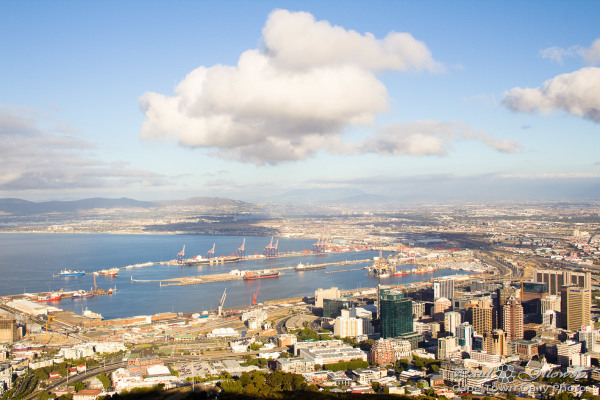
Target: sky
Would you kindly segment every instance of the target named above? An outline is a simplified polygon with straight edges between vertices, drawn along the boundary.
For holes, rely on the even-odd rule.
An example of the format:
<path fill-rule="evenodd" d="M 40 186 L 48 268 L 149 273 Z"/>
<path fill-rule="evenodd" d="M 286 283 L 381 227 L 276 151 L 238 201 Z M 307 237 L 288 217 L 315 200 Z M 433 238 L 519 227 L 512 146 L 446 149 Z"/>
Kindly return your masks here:
<path fill-rule="evenodd" d="M 129 197 L 141 200 L 180 199 L 197 196 L 216 196 L 252 201 L 272 201 L 291 191 L 331 189 L 382 195 L 406 201 L 545 200 L 599 199 L 600 195 L 600 73 L 600 1 L 346 1 L 251 1 L 0 1 L 0 196 L 38 201 L 78 199 L 88 197 Z"/>

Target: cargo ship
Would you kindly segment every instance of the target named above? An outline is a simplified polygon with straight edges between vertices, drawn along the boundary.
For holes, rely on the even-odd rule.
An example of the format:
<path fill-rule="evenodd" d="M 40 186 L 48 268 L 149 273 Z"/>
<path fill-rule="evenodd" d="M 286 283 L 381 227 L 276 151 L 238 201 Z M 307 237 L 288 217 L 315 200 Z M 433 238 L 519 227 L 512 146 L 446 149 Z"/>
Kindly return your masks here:
<path fill-rule="evenodd" d="M 409 272 L 402 270 L 404 271 L 399 271 L 394 273 L 393 276 L 400 276 L 409 275 Z"/>
<path fill-rule="evenodd" d="M 112 269 L 108 269 L 95 272 L 94 274 L 99 275 L 101 275 L 111 277 L 115 277 L 118 275 L 119 269 L 120 268 L 110 268 Z"/>
<path fill-rule="evenodd" d="M 79 290 L 72 294 L 72 298 L 76 298 L 91 297 L 94 295 L 89 292 L 84 291 L 86 290 Z"/>
<path fill-rule="evenodd" d="M 85 275 L 85 272 L 83 271 L 73 271 L 65 269 L 63 269 L 58 275 L 58 276 L 63 277 L 76 276 L 80 276 Z"/>
<path fill-rule="evenodd" d="M 246 273 L 243 277 L 244 280 L 267 279 L 265 278 L 275 278 L 280 276 L 280 272 L 278 271 L 262 270 L 264 271 L 250 271 Z"/>
<path fill-rule="evenodd" d="M 197 256 L 184 260 L 183 262 L 186 266 L 190 266 L 205 265 L 210 264 L 210 259 L 206 258 L 201 255 L 197 255 Z"/>
<path fill-rule="evenodd" d="M 56 292 L 51 292 L 53 293 L 48 293 L 44 295 L 38 295 L 37 300 L 38 302 L 55 301 L 60 301 L 61 299 L 61 294 Z"/>
<path fill-rule="evenodd" d="M 296 271 L 304 271 L 313 270 L 324 269 L 327 268 L 323 265 L 305 265 L 301 263 L 299 263 L 295 268 Z"/>

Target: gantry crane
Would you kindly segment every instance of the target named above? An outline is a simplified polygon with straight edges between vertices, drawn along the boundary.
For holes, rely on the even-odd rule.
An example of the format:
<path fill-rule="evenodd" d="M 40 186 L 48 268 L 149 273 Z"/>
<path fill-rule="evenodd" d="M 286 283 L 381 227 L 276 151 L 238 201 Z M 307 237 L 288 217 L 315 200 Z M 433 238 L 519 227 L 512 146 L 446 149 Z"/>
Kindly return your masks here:
<path fill-rule="evenodd" d="M 257 290 L 254 294 L 253 296 L 252 305 L 257 305 L 257 297 L 259 293 L 260 287 L 261 282 L 259 281 L 258 285 Z"/>
<path fill-rule="evenodd" d="M 222 316 L 224 303 L 226 299 L 226 288 L 225 288 L 222 296 L 219 303 L 218 308 L 218 316 Z"/>

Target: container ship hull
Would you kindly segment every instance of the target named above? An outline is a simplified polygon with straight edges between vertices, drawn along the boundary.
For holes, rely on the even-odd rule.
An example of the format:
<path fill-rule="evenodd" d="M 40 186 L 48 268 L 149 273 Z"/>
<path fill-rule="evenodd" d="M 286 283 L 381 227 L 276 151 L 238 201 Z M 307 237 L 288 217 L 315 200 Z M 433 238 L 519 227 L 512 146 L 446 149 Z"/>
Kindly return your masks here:
<path fill-rule="evenodd" d="M 280 276 L 280 272 L 250 272 L 246 274 L 245 274 L 243 278 L 245 280 L 268 279 L 266 278 L 276 278 Z"/>
<path fill-rule="evenodd" d="M 295 269 L 297 271 L 302 271 L 315 270 L 323 269 L 327 268 L 323 265 L 301 265 L 303 264 L 296 266 Z"/>

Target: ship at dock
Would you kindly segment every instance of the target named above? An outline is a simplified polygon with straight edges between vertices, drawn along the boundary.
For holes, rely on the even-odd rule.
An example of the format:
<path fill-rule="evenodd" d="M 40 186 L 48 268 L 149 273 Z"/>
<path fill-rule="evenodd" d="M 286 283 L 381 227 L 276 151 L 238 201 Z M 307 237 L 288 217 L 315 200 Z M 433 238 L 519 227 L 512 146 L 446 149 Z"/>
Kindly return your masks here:
<path fill-rule="evenodd" d="M 39 302 L 60 301 L 61 299 L 61 294 L 57 292 L 50 292 L 52 293 L 47 293 L 38 295 L 37 297 L 37 301 Z"/>
<path fill-rule="evenodd" d="M 301 263 L 299 263 L 294 269 L 297 271 L 304 271 L 315 270 L 324 269 L 327 268 L 323 265 L 310 265 L 312 264 L 305 265 Z"/>
<path fill-rule="evenodd" d="M 83 271 L 74 271 L 66 269 L 62 269 L 58 275 L 58 276 L 62 277 L 79 276 L 85 275 L 85 272 Z"/>
<path fill-rule="evenodd" d="M 280 276 L 280 272 L 278 271 L 264 270 L 260 271 L 250 271 L 246 273 L 243 277 L 244 280 L 254 280 L 258 279 L 275 278 Z"/>
<path fill-rule="evenodd" d="M 111 277 L 115 277 L 118 275 L 119 269 L 120 268 L 113 268 L 109 269 L 101 270 L 93 273 L 96 275 L 101 275 Z"/>

